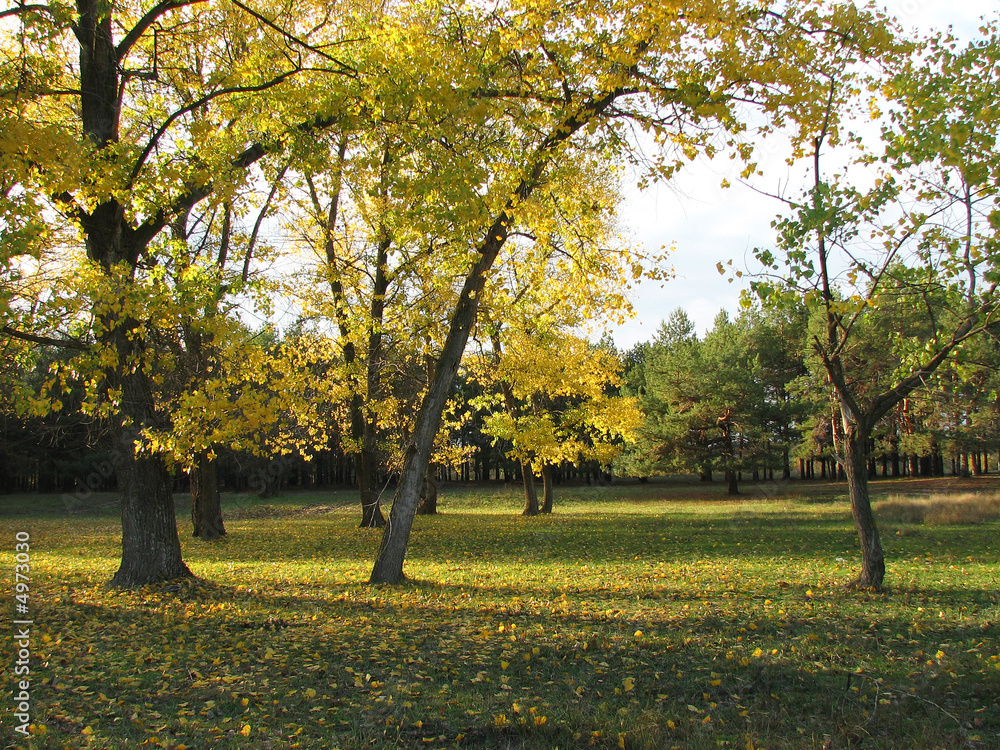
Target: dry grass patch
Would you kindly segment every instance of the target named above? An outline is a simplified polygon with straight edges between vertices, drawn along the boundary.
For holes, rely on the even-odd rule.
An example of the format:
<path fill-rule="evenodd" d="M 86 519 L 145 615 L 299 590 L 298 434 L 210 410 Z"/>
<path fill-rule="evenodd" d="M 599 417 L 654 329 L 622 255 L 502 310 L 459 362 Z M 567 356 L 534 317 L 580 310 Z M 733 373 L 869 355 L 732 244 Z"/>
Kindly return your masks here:
<path fill-rule="evenodd" d="M 973 525 L 1000 519 L 1000 493 L 965 493 L 950 495 L 934 495 L 924 498 L 902 497 L 893 497 L 877 505 L 878 518 L 885 522 L 907 524 L 949 525 Z"/>

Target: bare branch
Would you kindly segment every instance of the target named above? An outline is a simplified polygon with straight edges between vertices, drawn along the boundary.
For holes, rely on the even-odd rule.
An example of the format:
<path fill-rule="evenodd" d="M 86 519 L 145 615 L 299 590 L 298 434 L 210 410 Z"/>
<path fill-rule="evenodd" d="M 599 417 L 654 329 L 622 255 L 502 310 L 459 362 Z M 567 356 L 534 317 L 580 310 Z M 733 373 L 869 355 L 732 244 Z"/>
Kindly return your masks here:
<path fill-rule="evenodd" d="M 257 217 L 247 246 L 242 273 L 242 279 L 244 283 L 248 280 L 250 271 L 250 266 L 260 229 L 273 200 L 283 179 L 286 172 L 290 165 L 289 161 L 280 171 L 276 177 L 266 200 Z"/>
<path fill-rule="evenodd" d="M 175 121 L 184 115 L 200 108 L 209 102 L 220 97 L 234 94 L 251 93 L 259 93 L 278 85 L 297 73 L 301 72 L 301 68 L 296 68 L 284 72 L 267 82 L 253 86 L 230 87 L 217 90 L 172 113 L 160 126 L 151 138 L 136 161 L 129 178 L 128 187 L 133 186 L 150 155 L 164 134 Z"/>

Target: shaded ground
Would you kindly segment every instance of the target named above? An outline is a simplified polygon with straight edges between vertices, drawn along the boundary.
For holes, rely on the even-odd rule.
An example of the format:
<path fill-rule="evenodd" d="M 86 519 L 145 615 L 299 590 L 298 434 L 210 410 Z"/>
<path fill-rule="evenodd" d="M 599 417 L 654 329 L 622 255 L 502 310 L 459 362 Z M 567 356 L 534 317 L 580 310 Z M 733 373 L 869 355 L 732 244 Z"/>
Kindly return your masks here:
<path fill-rule="evenodd" d="M 415 581 L 398 588 L 364 586 L 381 532 L 357 530 L 349 494 L 304 494 L 264 501 L 227 497 L 228 537 L 211 544 L 189 538 L 186 515 L 179 511 L 187 563 L 206 582 L 123 594 L 102 587 L 116 569 L 120 528 L 105 508 L 67 516 L 38 501 L 32 514 L 3 517 L 0 532 L 9 541 L 19 529 L 31 532 L 32 714 L 38 734 L 22 742 L 5 723 L 3 741 L 19 747 L 310 748 L 737 748 L 1000 748 L 1000 559 L 997 520 L 970 525 L 896 524 L 886 532 L 890 590 L 881 595 L 843 590 L 858 561 L 842 484 L 760 484 L 733 501 L 698 483 L 559 488 L 555 516 L 522 519 L 517 487 L 445 487 L 440 517 L 418 517 L 406 570 Z M 970 491 L 970 480 L 898 480 L 877 484 L 879 496 L 917 500 L 929 494 Z M 0 649 L 5 664 L 13 663 L 11 638 Z M 991 477 L 978 491 L 998 487 Z"/>

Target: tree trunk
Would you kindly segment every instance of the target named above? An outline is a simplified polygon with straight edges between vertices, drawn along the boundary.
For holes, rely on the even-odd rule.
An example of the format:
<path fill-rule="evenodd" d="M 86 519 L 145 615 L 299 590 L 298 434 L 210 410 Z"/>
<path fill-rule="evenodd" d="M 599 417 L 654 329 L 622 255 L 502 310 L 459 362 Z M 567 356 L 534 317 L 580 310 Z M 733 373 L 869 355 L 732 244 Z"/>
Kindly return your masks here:
<path fill-rule="evenodd" d="M 526 462 L 521 462 L 521 470 L 524 490 L 525 502 L 522 515 L 527 516 L 534 516 L 539 514 L 539 504 L 535 477 L 531 464 Z"/>
<path fill-rule="evenodd" d="M 122 557 L 120 567 L 111 581 L 112 587 L 135 588 L 159 582 L 193 575 L 183 562 L 176 521 L 171 478 L 161 456 L 136 456 L 136 447 L 140 429 L 147 422 L 142 412 L 151 413 L 152 405 L 148 390 L 140 386 L 147 380 L 143 373 L 134 371 L 121 378 L 123 417 L 129 421 L 126 426 L 121 426 L 115 442 L 113 457 L 121 495 L 122 539 Z"/>
<path fill-rule="evenodd" d="M 378 244 L 368 332 L 368 348 L 363 380 L 355 370 L 360 360 L 352 335 L 352 325 L 346 313 L 349 305 L 341 278 L 341 262 L 338 258 L 334 233 L 338 218 L 342 185 L 342 170 L 346 160 L 347 140 L 342 138 L 338 153 L 338 167 L 334 174 L 331 200 L 326 213 L 324 246 L 331 293 L 333 297 L 344 362 L 348 370 L 347 385 L 352 395 L 349 403 L 350 435 L 358 446 L 354 461 L 362 512 L 360 528 L 382 528 L 386 522 L 380 507 L 377 442 L 378 426 L 376 416 L 366 409 L 366 402 L 376 399 L 380 393 L 383 346 L 381 329 L 384 316 L 385 297 L 390 281 L 387 266 L 391 238 L 384 235 Z M 318 200 L 314 197 L 317 215 L 323 214 Z"/>
<path fill-rule="evenodd" d="M 358 528 L 382 528 L 386 522 L 380 506 L 380 487 L 378 479 L 378 466 L 375 456 L 375 452 L 367 445 L 367 441 L 355 455 L 355 462 L 356 476 L 362 510 L 362 517 Z M 366 423 L 366 433 L 370 426 Z"/>
<path fill-rule="evenodd" d="M 420 501 L 416 513 L 419 515 L 432 515 L 437 514 L 438 486 L 438 464 L 432 462 L 428 467 L 425 477 L 424 487 L 421 493 Z"/>
<path fill-rule="evenodd" d="M 870 503 L 868 472 L 868 456 L 869 436 L 865 430 L 855 424 L 850 424 L 845 430 L 846 434 L 842 438 L 844 459 L 843 464 L 846 474 L 850 496 L 852 513 L 860 541 L 862 557 L 862 569 L 857 579 L 850 584 L 852 587 L 879 590 L 882 586 L 885 574 L 885 564 L 881 542 Z"/>
<path fill-rule="evenodd" d="M 739 495 L 738 482 L 738 476 L 736 471 L 731 469 L 726 469 L 725 476 L 727 483 L 727 494 L 731 496 L 735 496 Z"/>
<path fill-rule="evenodd" d="M 215 459 L 210 458 L 206 450 L 196 456 L 190 471 L 191 510 L 193 530 L 193 536 L 201 538 L 206 541 L 214 540 L 226 534 L 222 515 L 218 476 L 218 467 Z"/>
<path fill-rule="evenodd" d="M 416 419 L 409 443 L 405 450 L 403 466 L 393 502 L 369 581 L 373 583 L 397 584 L 405 580 L 403 565 L 422 486 L 444 410 L 470 333 L 476 319 L 479 296 L 485 284 L 486 277 L 507 235 L 510 218 L 504 211 L 501 217 L 490 230 L 479 260 L 468 276 L 452 317 L 450 329 Z"/>
<path fill-rule="evenodd" d="M 543 487 L 543 491 L 541 512 L 544 514 L 551 514 L 553 508 L 554 490 L 553 486 L 554 482 L 555 467 L 550 464 L 545 464 L 542 469 Z"/>
<path fill-rule="evenodd" d="M 122 520 L 122 557 L 120 567 L 111 581 L 112 586 L 129 589 L 173 579 L 189 577 L 193 575 L 182 560 L 169 473 L 159 457 L 127 458 L 116 452 L 116 468 L 122 492 L 121 506 Z"/>

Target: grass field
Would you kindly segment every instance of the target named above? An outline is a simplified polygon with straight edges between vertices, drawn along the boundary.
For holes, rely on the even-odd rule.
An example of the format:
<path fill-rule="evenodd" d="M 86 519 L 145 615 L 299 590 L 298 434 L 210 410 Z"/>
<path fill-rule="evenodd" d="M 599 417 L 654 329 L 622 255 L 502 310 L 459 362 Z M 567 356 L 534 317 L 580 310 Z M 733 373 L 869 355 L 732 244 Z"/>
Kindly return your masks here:
<path fill-rule="evenodd" d="M 104 588 L 117 567 L 120 529 L 112 496 L 92 496 L 68 512 L 59 496 L 0 497 L 0 523 L 13 611 L 15 533 L 30 533 L 31 738 L 13 732 L 13 638 L 1 639 L 5 675 L 3 743 L 24 748 L 567 748 L 647 749 L 1000 748 L 1000 478 L 978 480 L 901 480 L 875 483 L 888 562 L 887 591 L 877 594 L 844 589 L 858 564 L 856 541 L 842 485 L 803 483 L 749 485 L 739 500 L 697 483 L 559 488 L 551 517 L 522 518 L 518 488 L 444 486 L 438 517 L 418 517 L 407 560 L 408 585 L 392 588 L 365 585 L 381 532 L 359 530 L 351 492 L 295 494 L 267 501 L 226 497 L 228 537 L 212 544 L 191 539 L 184 498 L 178 496 L 185 559 L 202 582 L 130 593 Z"/>

